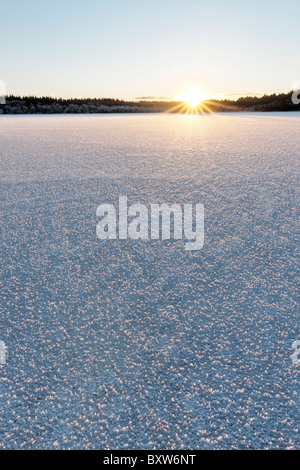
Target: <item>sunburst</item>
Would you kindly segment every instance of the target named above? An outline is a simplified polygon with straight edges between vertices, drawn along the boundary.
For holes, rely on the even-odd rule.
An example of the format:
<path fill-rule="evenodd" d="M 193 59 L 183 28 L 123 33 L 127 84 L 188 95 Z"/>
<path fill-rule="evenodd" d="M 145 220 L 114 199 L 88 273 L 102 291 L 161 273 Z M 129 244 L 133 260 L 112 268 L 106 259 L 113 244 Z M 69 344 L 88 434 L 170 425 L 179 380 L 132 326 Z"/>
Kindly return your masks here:
<path fill-rule="evenodd" d="M 206 101 L 204 100 L 208 99 L 208 95 L 203 91 L 199 90 L 198 88 L 194 88 L 187 91 L 182 95 L 178 97 L 179 100 L 184 102 L 191 108 L 195 108 L 199 106 L 201 102 Z"/>

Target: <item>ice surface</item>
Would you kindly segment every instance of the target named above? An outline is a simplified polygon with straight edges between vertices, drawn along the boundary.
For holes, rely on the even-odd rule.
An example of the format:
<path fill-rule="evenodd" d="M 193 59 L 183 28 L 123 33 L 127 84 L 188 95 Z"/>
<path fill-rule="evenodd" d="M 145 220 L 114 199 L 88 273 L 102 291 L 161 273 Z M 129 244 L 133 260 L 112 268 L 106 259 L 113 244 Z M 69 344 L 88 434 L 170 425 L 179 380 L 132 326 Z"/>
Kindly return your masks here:
<path fill-rule="evenodd" d="M 300 114 L 240 114 L 193 116 L 173 115 L 53 116 L 0 116 L 1 185 L 1 315 L 0 338 L 7 346 L 6 365 L 0 366 L 0 447 L 8 449 L 82 448 L 91 449 L 138 449 L 299 448 L 299 404 L 298 391 L 299 367 L 291 362 L 292 342 L 299 338 L 299 301 L 297 288 L 299 235 L 297 208 L 299 201 Z M 96 208 L 101 203 L 117 203 L 119 195 L 128 195 L 130 203 L 205 203 L 205 241 L 202 251 L 186 252 L 183 241 L 100 241 L 96 236 Z"/>

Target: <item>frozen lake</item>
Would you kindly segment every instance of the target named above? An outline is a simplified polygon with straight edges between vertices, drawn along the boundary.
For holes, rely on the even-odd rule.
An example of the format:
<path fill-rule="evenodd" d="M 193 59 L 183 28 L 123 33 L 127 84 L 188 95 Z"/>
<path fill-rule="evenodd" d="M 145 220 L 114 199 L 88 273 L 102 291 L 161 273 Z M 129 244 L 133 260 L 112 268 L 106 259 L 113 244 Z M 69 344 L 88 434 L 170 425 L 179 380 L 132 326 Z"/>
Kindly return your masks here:
<path fill-rule="evenodd" d="M 149 449 L 299 448 L 299 367 L 291 362 L 292 342 L 299 339 L 299 229 L 297 209 L 299 203 L 300 113 L 255 114 L 170 115 L 0 116 L 1 258 L 0 338 L 7 346 L 7 364 L 0 367 L 0 448 L 44 449 L 48 448 Z M 202 203 L 205 207 L 205 238 L 203 250 L 186 252 L 183 241 L 99 240 L 96 236 L 96 207 L 102 203 L 117 204 L 119 195 L 127 195 L 130 203 Z"/>

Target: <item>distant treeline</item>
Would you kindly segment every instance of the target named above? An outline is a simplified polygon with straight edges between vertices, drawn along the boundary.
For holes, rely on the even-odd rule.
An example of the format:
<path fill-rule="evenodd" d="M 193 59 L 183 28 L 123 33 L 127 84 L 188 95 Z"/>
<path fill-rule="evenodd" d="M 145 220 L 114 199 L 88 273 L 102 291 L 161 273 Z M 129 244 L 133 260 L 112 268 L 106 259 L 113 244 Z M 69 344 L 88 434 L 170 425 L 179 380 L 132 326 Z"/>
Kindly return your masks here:
<path fill-rule="evenodd" d="M 225 111 L 260 111 L 264 112 L 277 111 L 293 111 L 300 110 L 300 104 L 297 105 L 292 102 L 292 96 L 294 92 L 292 90 L 291 92 L 278 94 L 264 95 L 260 97 L 254 96 L 248 96 L 239 98 L 235 101 L 229 100 L 224 100 L 220 101 L 212 100 L 207 101 L 206 103 L 214 104 L 217 108 L 221 107 Z"/>
<path fill-rule="evenodd" d="M 238 106 L 244 109 L 250 108 L 250 110 L 261 111 L 287 111 L 300 110 L 300 104 L 296 105 L 292 102 L 292 96 L 294 92 L 292 91 L 285 94 L 284 93 L 278 94 L 265 95 L 261 97 L 243 97 L 238 99 L 235 103 Z"/>
<path fill-rule="evenodd" d="M 136 113 L 171 112 L 177 113 L 186 111 L 186 107 L 184 103 L 168 101 L 125 101 L 117 99 L 106 98 L 96 99 L 67 99 L 47 97 L 32 97 L 8 96 L 5 104 L 0 105 L 0 114 L 60 114 L 64 113 L 75 114 L 108 113 Z M 204 104 L 199 106 L 199 111 L 223 112 L 234 111 L 289 111 L 300 110 L 300 105 L 293 104 L 292 99 L 292 92 L 279 94 L 265 95 L 261 97 L 242 97 L 235 101 L 229 100 L 206 100 Z"/>

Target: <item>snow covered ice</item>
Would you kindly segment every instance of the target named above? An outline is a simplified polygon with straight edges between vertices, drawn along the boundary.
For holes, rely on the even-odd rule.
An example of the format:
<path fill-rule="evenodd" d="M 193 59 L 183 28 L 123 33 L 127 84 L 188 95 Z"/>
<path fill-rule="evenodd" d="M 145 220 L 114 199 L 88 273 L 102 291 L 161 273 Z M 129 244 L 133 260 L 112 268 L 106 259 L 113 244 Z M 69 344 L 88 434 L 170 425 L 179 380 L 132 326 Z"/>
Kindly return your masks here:
<path fill-rule="evenodd" d="M 299 272 L 299 231 L 297 209 L 299 197 L 300 117 L 297 113 L 252 114 L 174 115 L 0 116 L 1 187 L 1 259 L 0 340 L 6 344 L 6 364 L 0 365 L 0 449 L 230 449 L 299 448 L 299 368 L 291 359 L 293 341 L 300 339 L 297 279 Z M 120 195 L 128 195 L 129 203 L 200 203 L 205 205 L 205 241 L 201 251 L 185 251 L 183 240 L 99 240 L 96 235 L 96 207 L 102 203 L 116 204 Z"/>

